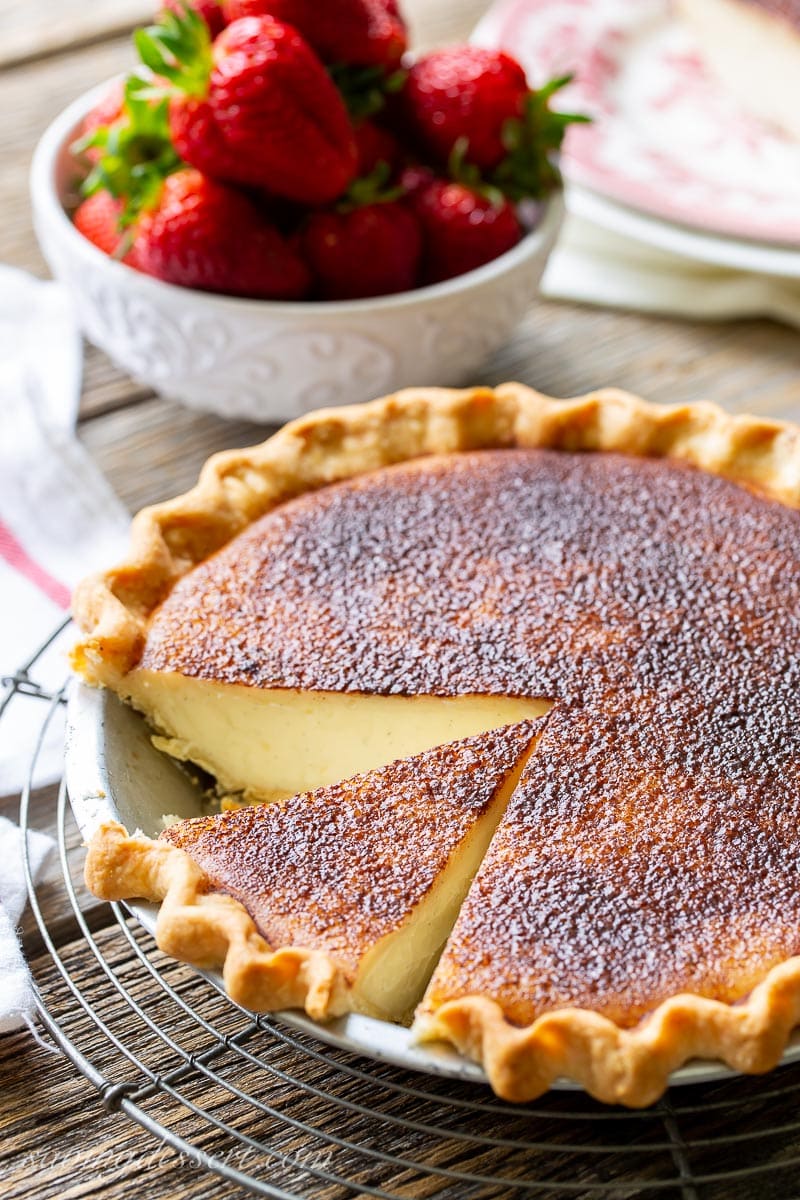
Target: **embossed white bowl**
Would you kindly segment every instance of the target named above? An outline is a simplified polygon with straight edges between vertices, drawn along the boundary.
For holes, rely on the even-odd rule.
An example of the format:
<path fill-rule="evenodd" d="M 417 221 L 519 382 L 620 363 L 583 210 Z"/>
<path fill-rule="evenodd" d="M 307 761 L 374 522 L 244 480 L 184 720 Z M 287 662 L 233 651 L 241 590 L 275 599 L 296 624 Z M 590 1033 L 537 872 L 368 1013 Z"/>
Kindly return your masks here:
<path fill-rule="evenodd" d="M 466 381 L 483 360 L 507 338 L 534 296 L 564 213 L 560 194 L 545 204 L 538 225 L 516 247 L 483 267 L 440 284 L 379 298 L 341 302 L 278 302 L 238 299 L 172 286 L 142 274 L 104 255 L 75 230 L 66 211 L 75 198 L 76 164 L 68 150 L 85 115 L 108 89 L 108 82 L 77 99 L 46 130 L 35 151 L 30 175 L 34 222 L 40 245 L 54 276 L 70 288 L 84 334 L 132 376 L 166 396 L 196 408 L 263 422 L 279 421 L 324 405 L 357 402 L 413 384 L 453 385 Z"/>

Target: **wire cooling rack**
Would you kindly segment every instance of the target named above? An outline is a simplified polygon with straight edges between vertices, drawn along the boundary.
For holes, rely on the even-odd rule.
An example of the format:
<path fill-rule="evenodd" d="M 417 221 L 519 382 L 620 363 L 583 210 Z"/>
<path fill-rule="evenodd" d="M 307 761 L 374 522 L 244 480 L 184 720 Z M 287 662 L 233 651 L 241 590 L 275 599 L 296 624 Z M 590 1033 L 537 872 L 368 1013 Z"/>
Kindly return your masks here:
<path fill-rule="evenodd" d="M 68 848 L 76 836 L 63 783 L 58 792 L 55 815 L 61 871 L 59 905 L 33 885 L 26 857 L 30 901 L 47 954 L 37 958 L 35 985 L 42 1023 L 60 1049 L 97 1090 L 102 1104 L 142 1127 L 154 1140 L 246 1191 L 276 1200 L 437 1197 L 447 1198 L 542 1197 L 679 1197 L 683 1200 L 796 1200 L 800 1195 L 800 1067 L 785 1067 L 762 1079 L 735 1078 L 720 1083 L 677 1088 L 651 1109 L 633 1112 L 601 1106 L 579 1093 L 553 1092 L 529 1107 L 506 1105 L 482 1087 L 406 1072 L 340 1051 L 237 1006 L 203 975 L 164 958 L 149 937 L 120 905 L 112 905 L 113 920 L 97 920 L 98 907 L 84 891 Z M 41 730 L 20 804 L 20 822 L 26 832 L 36 758 L 64 695 L 36 683 L 37 662 L 61 629 L 3 686 L 0 719 L 11 704 L 39 705 Z M 79 934 L 60 946 L 43 908 L 73 914 Z"/>

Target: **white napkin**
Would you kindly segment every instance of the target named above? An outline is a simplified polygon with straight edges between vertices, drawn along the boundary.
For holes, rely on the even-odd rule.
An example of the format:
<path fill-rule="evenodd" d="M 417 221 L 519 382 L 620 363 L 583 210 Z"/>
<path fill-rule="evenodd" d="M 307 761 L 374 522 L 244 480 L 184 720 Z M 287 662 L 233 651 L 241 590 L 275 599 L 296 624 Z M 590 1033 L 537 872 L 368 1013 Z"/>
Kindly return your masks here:
<path fill-rule="evenodd" d="M 9 677 L 25 664 L 68 611 L 71 588 L 83 574 L 121 554 L 128 522 L 124 509 L 77 440 L 75 430 L 81 379 L 82 345 L 68 298 L 57 284 L 40 282 L 20 272 L 0 265 L 0 595 L 3 599 L 0 626 L 0 676 Z M 8 820 L 0 817 L 0 1033 L 28 1025 L 33 1030 L 34 996 L 15 931 L 26 900 L 20 831 Z M 0 719 L 0 796 L 19 791 L 26 779 L 32 754 L 47 710 L 43 700 L 15 694 Z M 55 712 L 39 754 L 33 782 L 37 787 L 60 777 L 63 757 L 63 716 Z M 66 652 L 71 634 L 59 638 L 32 669 L 31 678 L 46 689 L 57 690 L 67 673 Z M 28 844 L 34 880 L 41 873 L 53 844 L 51 837 L 31 831 Z"/>
<path fill-rule="evenodd" d="M 27 896 L 22 857 L 22 833 L 13 823 L 4 817 L 0 817 L 0 936 L 0 1034 L 15 1030 L 32 1023 L 35 1007 L 30 978 L 17 937 L 16 928 L 25 907 Z M 42 833 L 30 832 L 28 839 L 29 860 L 34 882 L 38 880 L 55 845 L 53 838 Z"/>
<path fill-rule="evenodd" d="M 71 588 L 85 573 L 120 556 L 129 520 L 125 510 L 74 435 L 81 381 L 82 346 L 68 297 L 57 284 L 40 282 L 17 270 L 0 265 L 0 595 L 3 599 L 0 626 L 0 677 L 11 676 L 32 655 L 67 612 Z M 43 701 L 15 696 L 0 721 L 0 796 L 21 789 L 45 710 Z M 64 725 L 59 715 L 52 722 L 40 753 L 34 781 L 38 786 L 60 777 Z M 58 688 L 67 673 L 66 653 L 71 634 L 57 640 L 36 666 L 34 679 L 47 688 Z"/>
<path fill-rule="evenodd" d="M 699 262 L 666 251 L 601 227 L 573 213 L 568 214 L 556 247 L 551 256 L 540 287 L 541 294 L 552 299 L 703 319 L 729 319 L 765 315 L 800 327 L 800 283 L 784 278 L 755 274 Z"/>

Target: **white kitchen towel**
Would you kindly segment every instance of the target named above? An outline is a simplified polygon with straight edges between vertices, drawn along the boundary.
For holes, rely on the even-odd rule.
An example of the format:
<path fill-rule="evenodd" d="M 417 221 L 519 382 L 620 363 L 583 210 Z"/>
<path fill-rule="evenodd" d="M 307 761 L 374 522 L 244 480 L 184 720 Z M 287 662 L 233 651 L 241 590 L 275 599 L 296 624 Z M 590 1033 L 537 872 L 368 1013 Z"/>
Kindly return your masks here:
<path fill-rule="evenodd" d="M 3 599 L 0 626 L 0 677 L 10 677 L 27 661 L 68 611 L 71 588 L 84 574 L 119 557 L 124 548 L 129 516 L 76 437 L 75 428 L 81 384 L 82 346 L 69 298 L 58 284 L 40 281 L 12 268 L 0 266 L 0 595 Z M 0 720 L 0 795 L 10 794 L 22 788 L 45 711 L 42 701 L 15 695 Z M 39 786 L 59 778 L 62 763 L 63 723 L 59 713 L 51 722 L 38 758 L 34 781 Z M 69 634 L 56 641 L 37 664 L 32 677 L 46 688 L 58 688 L 66 675 Z"/>
<path fill-rule="evenodd" d="M 547 298 L 692 318 L 721 320 L 742 317 L 767 316 L 800 327 L 800 282 L 712 265 L 677 255 L 601 227 L 570 212 L 546 269 L 540 290 Z"/>
<path fill-rule="evenodd" d="M 8 819 L 0 817 L 0 944 L 0 1034 L 10 1032 L 32 1023 L 35 1011 L 30 975 L 24 961 L 17 935 L 17 927 L 25 907 L 27 896 L 23 865 L 23 844 L 21 831 Z M 55 846 L 54 839 L 42 833 L 30 832 L 28 836 L 29 863 L 34 882 L 39 879 Z"/>

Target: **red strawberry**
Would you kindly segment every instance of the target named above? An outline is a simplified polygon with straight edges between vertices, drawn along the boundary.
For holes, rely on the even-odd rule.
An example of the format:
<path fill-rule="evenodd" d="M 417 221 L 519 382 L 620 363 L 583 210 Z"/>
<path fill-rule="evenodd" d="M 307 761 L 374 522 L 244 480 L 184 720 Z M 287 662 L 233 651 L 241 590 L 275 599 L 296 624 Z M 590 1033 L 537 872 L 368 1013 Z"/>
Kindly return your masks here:
<path fill-rule="evenodd" d="M 513 205 L 501 196 L 490 199 L 462 183 L 436 179 L 425 184 L 416 179 L 407 182 L 405 172 L 401 184 L 411 183 L 408 203 L 418 218 L 423 233 L 423 278 L 426 283 L 436 282 L 462 274 L 490 261 L 511 248 L 521 239 L 522 229 Z"/>
<path fill-rule="evenodd" d="M 183 159 L 214 179 L 256 187 L 310 206 L 329 203 L 344 192 L 356 171 L 356 150 L 352 127 L 340 95 L 314 52 L 292 27 L 268 17 L 252 17 L 232 22 L 211 45 L 206 23 L 188 10 L 181 18 L 165 13 L 161 24 L 137 32 L 136 45 L 145 64 L 170 82 L 175 92 L 170 105 L 170 127 L 175 148 Z"/>
<path fill-rule="evenodd" d="M 227 23 L 223 10 L 222 0 L 164 0 L 162 10 L 168 10 L 178 15 L 182 15 L 187 6 L 191 8 L 201 16 L 208 26 L 212 38 L 218 36 Z"/>
<path fill-rule="evenodd" d="M 466 45 L 438 50 L 421 57 L 410 69 L 403 93 L 404 110 L 412 132 L 429 152 L 445 164 L 459 139 L 466 139 L 465 158 L 485 171 L 494 167 L 505 157 L 504 128 L 509 121 L 522 119 L 529 89 L 523 69 L 514 59 L 499 51 Z"/>
<path fill-rule="evenodd" d="M 326 63 L 345 63 L 357 66 L 396 66 L 407 46 L 407 33 L 405 25 L 396 8 L 389 0 L 224 0 L 225 17 L 230 21 L 246 16 L 267 15 L 293 25 Z"/>
<path fill-rule="evenodd" d="M 390 177 L 400 166 L 404 156 L 403 150 L 397 138 L 388 130 L 369 120 L 364 120 L 354 127 L 358 156 L 358 178 L 372 175 L 380 163 L 385 163 L 388 168 Z"/>
<path fill-rule="evenodd" d="M 140 217 L 136 231 L 137 264 L 141 270 L 173 284 L 245 297 L 276 299 L 298 299 L 307 291 L 309 280 L 307 268 L 273 226 L 264 219 L 253 202 L 239 191 L 208 179 L 194 169 L 185 169 L 166 178 L 157 208 Z"/>
<path fill-rule="evenodd" d="M 120 254 L 121 249 L 130 236 L 126 234 L 122 227 L 123 202 L 113 197 L 106 191 L 99 191 L 82 201 L 73 216 L 73 223 L 80 233 L 108 256 L 116 256 L 129 265 L 138 267 L 136 248 L 135 244 L 124 253 Z"/>
<path fill-rule="evenodd" d="M 397 201 L 379 201 L 343 211 L 326 211 L 312 214 L 299 240 L 302 251 L 316 278 L 318 294 L 324 299 L 345 299 L 374 296 L 404 291 L 416 286 L 421 249 L 421 239 L 417 221 L 407 207 Z"/>
<path fill-rule="evenodd" d="M 414 162 L 404 168 L 400 177 L 399 185 L 402 194 L 411 199 L 429 187 L 437 178 L 433 169 L 426 165 Z"/>

